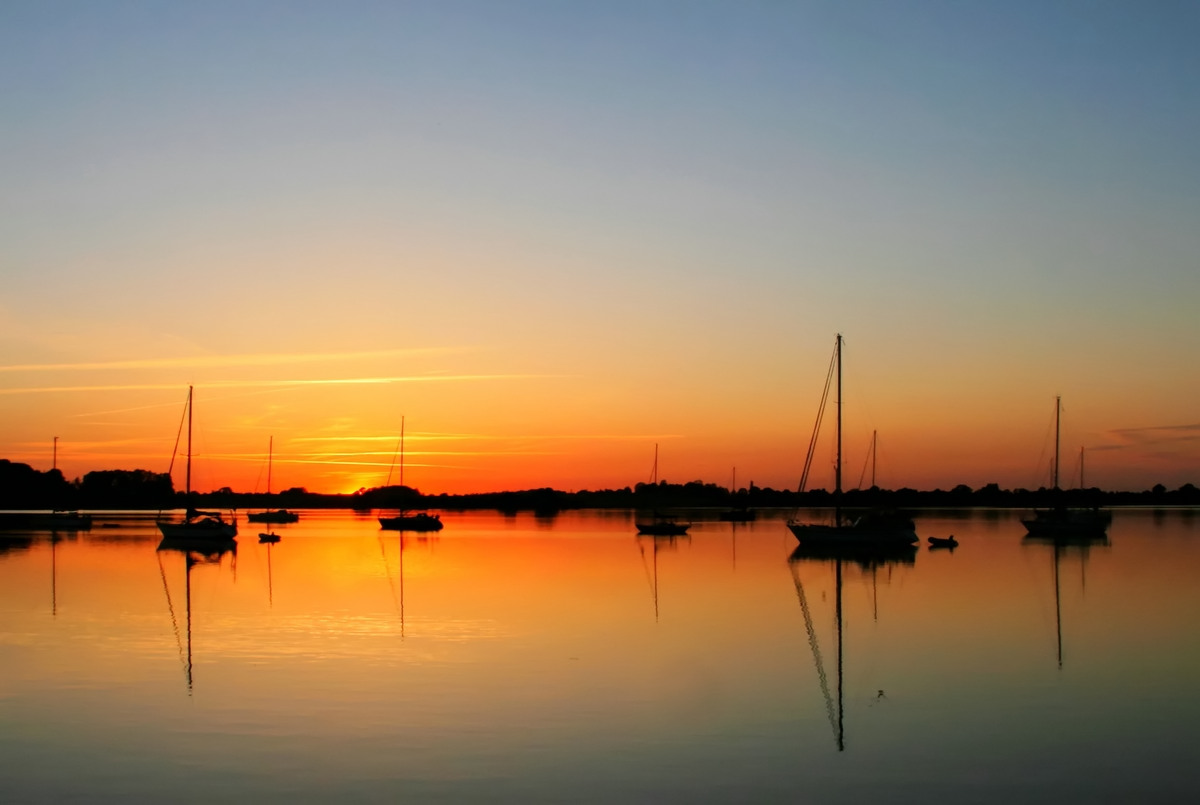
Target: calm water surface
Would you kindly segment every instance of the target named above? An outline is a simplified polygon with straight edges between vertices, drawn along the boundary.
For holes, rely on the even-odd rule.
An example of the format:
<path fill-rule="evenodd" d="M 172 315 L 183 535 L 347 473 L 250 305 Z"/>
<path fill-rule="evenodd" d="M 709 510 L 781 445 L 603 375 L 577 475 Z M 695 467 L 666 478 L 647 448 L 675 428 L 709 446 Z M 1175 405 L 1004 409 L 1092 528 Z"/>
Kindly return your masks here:
<path fill-rule="evenodd" d="M 381 532 L 373 516 L 306 511 L 299 523 L 275 527 L 283 541 L 268 548 L 245 522 L 237 551 L 205 558 L 159 549 L 153 521 L 102 515 L 89 533 L 0 532 L 0 802 L 210 801 L 226 795 L 262 802 L 957 802 L 1181 802 L 1200 797 L 1200 586 L 1200 513 L 1118 511 L 1106 542 L 1078 546 L 1029 541 L 1014 513 L 930 513 L 917 519 L 921 536 L 956 534 L 956 551 L 922 549 L 903 561 L 858 561 L 799 556 L 781 513 L 746 525 L 698 520 L 687 538 L 637 538 L 629 512 L 569 512 L 552 519 L 484 513 L 444 514 L 445 531 L 428 537 Z"/>

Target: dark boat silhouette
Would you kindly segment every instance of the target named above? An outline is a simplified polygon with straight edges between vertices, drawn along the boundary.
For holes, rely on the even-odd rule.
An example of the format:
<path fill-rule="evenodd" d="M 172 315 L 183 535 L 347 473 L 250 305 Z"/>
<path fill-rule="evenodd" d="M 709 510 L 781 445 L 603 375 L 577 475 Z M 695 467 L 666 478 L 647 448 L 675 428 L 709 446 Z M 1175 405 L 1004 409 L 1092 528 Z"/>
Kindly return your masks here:
<path fill-rule="evenodd" d="M 439 515 L 431 515 L 425 512 L 409 513 L 402 508 L 398 514 L 390 517 L 380 516 L 378 519 L 381 529 L 389 530 L 423 532 L 440 531 L 444 526 Z M 405 430 L 405 420 L 402 416 L 401 433 L 398 448 L 398 453 L 400 465 L 400 483 L 401 493 L 404 489 L 404 478 L 405 456 L 404 446 Z M 389 471 L 388 483 L 390 483 L 390 469 Z"/>
<path fill-rule="evenodd" d="M 875 510 L 869 511 L 852 520 L 845 519 L 841 504 L 842 496 L 842 352 L 843 336 L 839 333 L 836 338 L 835 349 L 818 413 L 817 420 L 806 458 L 799 491 L 803 493 L 811 465 L 830 389 L 830 383 L 836 376 L 836 449 L 834 503 L 834 518 L 832 523 L 802 522 L 793 518 L 788 523 L 788 528 L 802 545 L 825 545 L 838 546 L 850 544 L 901 548 L 914 545 L 918 540 L 912 519 L 898 512 Z"/>
<path fill-rule="evenodd" d="M 185 498 L 188 504 L 183 521 L 177 522 L 158 520 L 157 525 L 164 538 L 209 541 L 216 543 L 234 539 L 237 533 L 237 521 L 235 516 L 227 522 L 220 513 L 202 511 L 192 508 L 191 503 L 192 427 L 193 423 L 193 387 L 189 386 L 186 408 L 187 424 L 187 444 Z"/>
<path fill-rule="evenodd" d="M 749 522 L 757 520 L 757 512 L 745 504 L 732 506 L 733 507 L 718 514 L 718 519 L 722 521 L 731 522 Z M 736 466 L 732 471 L 732 476 L 730 494 L 732 498 L 736 498 L 737 494 L 736 473 Z"/>
<path fill-rule="evenodd" d="M 1111 512 L 1098 507 L 1084 508 L 1056 504 L 1048 508 L 1037 509 L 1030 518 L 1021 520 L 1030 536 L 1047 537 L 1088 538 L 1103 539 L 1111 522 Z M 1061 499 L 1062 493 L 1059 483 L 1061 405 L 1061 396 L 1056 396 L 1055 440 L 1051 495 Z M 1083 488 L 1082 456 L 1081 452 L 1080 487 Z"/>
<path fill-rule="evenodd" d="M 270 509 L 259 512 L 247 513 L 247 520 L 252 522 L 286 524 L 299 521 L 299 515 L 284 508 L 278 509 Z M 271 491 L 273 453 L 273 435 L 269 441 L 267 487 L 267 499 L 270 500 Z"/>
<path fill-rule="evenodd" d="M 650 520 L 635 520 L 635 526 L 639 534 L 651 536 L 678 536 L 686 534 L 691 524 L 678 521 L 673 517 L 655 510 Z M 651 487 L 657 490 L 658 484 L 657 474 L 658 464 L 658 446 L 656 443 L 651 481 Z"/>

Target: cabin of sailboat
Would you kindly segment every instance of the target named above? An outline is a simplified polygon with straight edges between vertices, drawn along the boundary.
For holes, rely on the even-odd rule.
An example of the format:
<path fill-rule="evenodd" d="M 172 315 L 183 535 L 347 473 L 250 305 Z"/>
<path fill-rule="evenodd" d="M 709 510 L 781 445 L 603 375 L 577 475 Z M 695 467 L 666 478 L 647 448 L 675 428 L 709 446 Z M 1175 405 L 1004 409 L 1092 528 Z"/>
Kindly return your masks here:
<path fill-rule="evenodd" d="M 864 513 L 854 519 L 845 518 L 842 509 L 842 358 L 843 336 L 838 334 L 815 427 L 806 458 L 799 491 L 804 491 L 832 381 L 836 377 L 836 447 L 834 505 L 833 523 L 802 522 L 796 519 L 789 520 L 788 527 L 802 545 L 811 546 L 823 545 L 838 548 L 860 545 L 877 546 L 893 546 L 910 551 L 918 541 L 913 521 L 902 513 L 875 510 Z"/>
<path fill-rule="evenodd" d="M 178 523 L 159 519 L 156 524 L 165 539 L 212 541 L 223 541 L 232 540 L 237 535 L 237 520 L 235 515 L 226 521 L 220 513 L 196 510 L 192 505 L 191 484 L 193 406 L 193 388 L 189 386 L 186 408 L 187 428 L 187 448 L 185 494 L 186 510 L 184 519 Z"/>

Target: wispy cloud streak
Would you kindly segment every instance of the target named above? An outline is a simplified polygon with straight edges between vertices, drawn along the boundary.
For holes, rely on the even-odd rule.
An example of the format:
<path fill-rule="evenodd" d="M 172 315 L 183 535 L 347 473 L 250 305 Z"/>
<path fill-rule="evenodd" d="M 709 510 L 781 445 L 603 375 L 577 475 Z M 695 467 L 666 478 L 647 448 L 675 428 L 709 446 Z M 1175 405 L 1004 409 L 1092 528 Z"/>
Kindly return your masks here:
<path fill-rule="evenodd" d="M 15 372 L 119 370 L 126 369 L 201 368 L 283 365 L 378 358 L 411 357 L 472 351 L 478 347 L 431 347 L 418 348 L 334 353 L 218 355 L 97 362 L 0 365 L 0 373 Z"/>
<path fill-rule="evenodd" d="M 1157 426 L 1138 428 L 1117 429 L 1106 432 L 1105 436 L 1112 441 L 1107 444 L 1087 448 L 1091 450 L 1114 450 L 1191 442 L 1200 440 L 1200 423 L 1181 425 Z"/>
<path fill-rule="evenodd" d="M 684 437 L 680 434 L 564 434 L 510 435 L 421 433 L 408 432 L 405 439 L 426 440 L 479 440 L 502 441 L 506 440 L 519 441 L 539 440 L 550 441 L 558 440 L 639 441 L 678 439 Z M 294 437 L 289 442 L 330 442 L 373 441 L 394 442 L 398 437 L 394 435 L 374 435 L 352 436 Z"/>
<path fill-rule="evenodd" d="M 431 375 L 318 379 L 264 380 L 245 381 L 241 380 L 225 380 L 205 381 L 205 387 L 225 389 L 240 388 L 273 388 L 338 385 L 380 385 L 406 383 L 474 382 L 483 381 L 541 379 L 564 376 L 559 375 L 517 374 L 461 374 L 457 375 Z M 179 383 L 169 384 L 129 384 L 31 387 L 0 389 L 0 395 L 85 392 L 178 390 Z"/>

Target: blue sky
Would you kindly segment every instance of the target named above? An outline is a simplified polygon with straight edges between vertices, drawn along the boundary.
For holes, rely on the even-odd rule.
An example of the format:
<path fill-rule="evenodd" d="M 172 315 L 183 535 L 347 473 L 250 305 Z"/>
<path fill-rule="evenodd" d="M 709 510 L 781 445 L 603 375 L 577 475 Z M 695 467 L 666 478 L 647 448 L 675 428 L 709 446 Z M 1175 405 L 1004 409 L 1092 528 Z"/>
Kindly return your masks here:
<path fill-rule="evenodd" d="M 699 474 L 726 473 L 736 435 L 704 441 L 731 421 L 761 420 L 753 456 L 784 481 L 832 336 L 846 331 L 878 411 L 893 409 L 907 455 L 924 443 L 962 441 L 934 430 L 1028 430 L 1060 392 L 1080 411 L 1084 442 L 1105 447 L 1110 430 L 1195 424 L 1197 324 L 1198 114 L 1200 7 L 1190 3 L 1015 2 L 685 3 L 6 3 L 0 10 L 0 206 L 0 365 L 158 357 L 433 347 L 482 356 L 428 371 L 529 373 L 580 377 L 571 411 L 622 410 L 621 425 L 647 433 L 684 432 Z M 913 460 L 949 482 L 987 478 L 981 459 L 945 448 Z M 1172 480 L 1194 475 L 1196 453 L 1176 454 Z M 1113 467 L 1112 483 L 1137 484 L 1140 477 Z M 932 413 L 946 401 L 966 419 Z M 32 427 L 32 415 L 13 409 L 6 416 Z M 645 399 L 655 383 L 679 393 Z"/>

